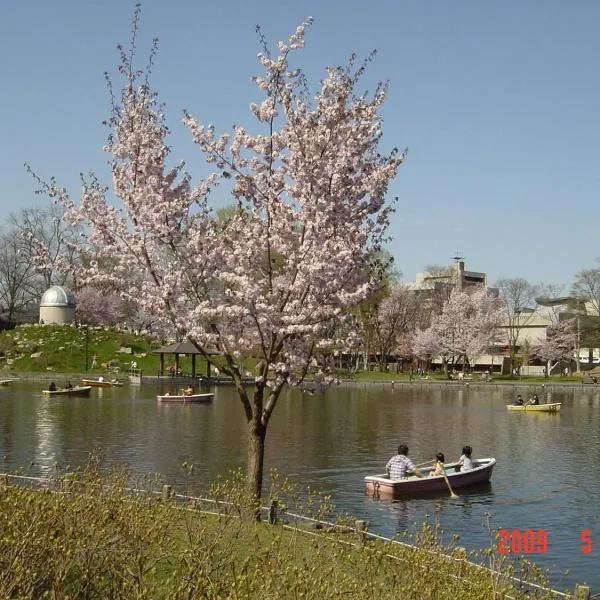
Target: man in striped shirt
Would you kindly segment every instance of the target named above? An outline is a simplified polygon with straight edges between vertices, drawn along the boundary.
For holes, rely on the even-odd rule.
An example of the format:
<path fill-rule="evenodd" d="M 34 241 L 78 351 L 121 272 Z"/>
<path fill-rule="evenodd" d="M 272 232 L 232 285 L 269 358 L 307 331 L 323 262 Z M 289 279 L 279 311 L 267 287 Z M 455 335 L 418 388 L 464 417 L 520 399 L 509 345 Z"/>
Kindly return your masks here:
<path fill-rule="evenodd" d="M 415 467 L 413 462 L 407 457 L 408 451 L 408 446 L 402 443 L 398 448 L 398 454 L 392 457 L 388 462 L 386 466 L 386 471 L 390 479 L 395 480 L 403 478 L 412 475 L 419 477 L 423 477 L 422 473 Z"/>

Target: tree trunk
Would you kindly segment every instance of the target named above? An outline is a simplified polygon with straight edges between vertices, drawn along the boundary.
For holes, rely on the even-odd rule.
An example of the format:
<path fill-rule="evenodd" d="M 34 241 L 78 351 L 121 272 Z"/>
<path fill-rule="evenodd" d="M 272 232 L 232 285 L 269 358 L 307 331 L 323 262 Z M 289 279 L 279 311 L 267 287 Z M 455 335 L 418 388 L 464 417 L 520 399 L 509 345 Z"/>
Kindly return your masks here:
<path fill-rule="evenodd" d="M 264 457 L 266 434 L 267 428 L 260 422 L 260 415 L 254 415 L 252 419 L 248 424 L 247 472 L 246 481 L 249 492 L 253 495 L 257 502 L 260 502 L 262 494 L 262 488 L 264 465 Z"/>

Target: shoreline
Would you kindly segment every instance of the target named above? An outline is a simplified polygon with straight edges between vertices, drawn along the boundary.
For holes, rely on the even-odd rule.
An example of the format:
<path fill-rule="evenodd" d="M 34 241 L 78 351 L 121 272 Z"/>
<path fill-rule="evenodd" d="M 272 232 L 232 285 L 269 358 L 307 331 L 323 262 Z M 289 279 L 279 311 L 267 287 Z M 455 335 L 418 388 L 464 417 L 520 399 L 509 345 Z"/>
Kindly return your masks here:
<path fill-rule="evenodd" d="M 486 382 L 431 380 L 416 380 L 412 381 L 375 379 L 369 380 L 341 379 L 337 386 L 357 387 L 378 386 L 393 388 L 445 388 L 452 387 L 462 390 L 498 388 L 554 390 L 561 389 L 566 389 L 575 391 L 600 389 L 600 384 L 569 382 L 563 383 L 550 381 L 546 383 L 519 381 L 497 381 Z M 10 372 L 0 376 L 0 380 L 15 380 L 47 382 L 58 379 L 64 379 L 77 380 L 95 378 L 103 375 L 106 379 L 108 375 L 123 382 L 129 382 L 129 372 L 125 373 L 120 377 L 114 374 L 95 373 L 85 372 L 55 372 L 51 373 L 33 372 Z M 174 378 L 170 377 L 158 378 L 154 376 L 148 376 L 146 383 L 154 384 L 187 382 L 192 377 L 184 377 Z M 204 385 L 234 385 L 231 381 L 225 378 L 213 379 L 201 378 Z M 145 384 L 143 377 L 141 385 Z"/>

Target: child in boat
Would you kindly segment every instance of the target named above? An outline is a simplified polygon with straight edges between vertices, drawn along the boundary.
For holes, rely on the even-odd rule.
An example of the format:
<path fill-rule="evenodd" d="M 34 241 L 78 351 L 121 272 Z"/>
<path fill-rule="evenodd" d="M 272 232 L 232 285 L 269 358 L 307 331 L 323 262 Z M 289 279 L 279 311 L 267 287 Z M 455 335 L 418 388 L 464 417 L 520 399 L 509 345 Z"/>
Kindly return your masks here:
<path fill-rule="evenodd" d="M 437 453 L 435 462 L 432 470 L 429 475 L 431 477 L 444 475 L 445 472 L 444 467 L 445 458 L 443 453 Z"/>
<path fill-rule="evenodd" d="M 472 449 L 469 445 L 462 448 L 462 454 L 458 461 L 460 465 L 460 471 L 462 472 L 467 471 L 473 469 L 472 459 L 471 458 L 472 453 Z"/>

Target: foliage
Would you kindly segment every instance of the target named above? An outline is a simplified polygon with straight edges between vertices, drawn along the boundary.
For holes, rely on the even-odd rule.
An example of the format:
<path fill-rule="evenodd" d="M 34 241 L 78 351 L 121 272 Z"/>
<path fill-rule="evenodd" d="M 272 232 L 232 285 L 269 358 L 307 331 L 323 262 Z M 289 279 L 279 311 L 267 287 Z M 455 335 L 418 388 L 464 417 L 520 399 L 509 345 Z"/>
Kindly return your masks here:
<path fill-rule="evenodd" d="M 584 269 L 575 274 L 576 279 L 572 287 L 572 294 L 578 298 L 589 303 L 596 315 L 600 315 L 600 267 L 594 267 L 596 268 Z"/>
<path fill-rule="evenodd" d="M 393 354 L 400 357 L 413 356 L 410 341 L 413 332 L 420 320 L 420 300 L 413 290 L 404 285 L 396 284 L 390 289 L 389 293 L 377 306 L 377 313 L 374 325 L 374 334 L 375 340 L 374 349 L 378 356 L 381 370 L 386 370 L 388 356 Z"/>
<path fill-rule="evenodd" d="M 125 303 L 122 298 L 113 292 L 106 292 L 90 287 L 85 287 L 76 293 L 76 315 L 78 322 L 89 325 L 96 326 L 113 326 L 123 321 L 126 314 L 126 308 Z"/>
<path fill-rule="evenodd" d="M 511 362 L 510 369 L 512 370 L 515 365 L 516 354 L 520 341 L 520 333 L 530 322 L 533 318 L 537 306 L 535 302 L 535 298 L 539 291 L 539 287 L 531 284 L 526 280 L 522 278 L 501 278 L 494 284 L 498 289 L 505 308 L 505 321 L 508 345 Z"/>
<path fill-rule="evenodd" d="M 303 48 L 310 20 L 301 24 L 285 43 L 280 41 L 274 56 L 259 32 L 263 49 L 258 58 L 264 73 L 253 79 L 265 100 L 250 105 L 256 136 L 238 124 L 231 134 L 219 135 L 186 112 L 184 121 L 201 153 L 215 171 L 194 187 L 181 165 L 170 168 L 164 111 L 148 81 L 156 49 L 154 45 L 146 71 L 139 71 L 134 64 L 139 8 L 135 17 L 130 51 L 121 50 L 120 74 L 125 78 L 120 97 L 114 97 L 107 150 L 110 154 L 115 196 L 123 208 L 111 204 L 107 190 L 92 174 L 85 183 L 79 206 L 53 181 L 43 187 L 52 198 L 66 208 L 69 221 L 84 224 L 90 233 L 76 249 L 85 258 L 80 265 L 64 260 L 61 265 L 85 285 L 111 289 L 193 341 L 208 361 L 214 360 L 210 351 L 221 357 L 220 370 L 234 380 L 249 425 L 248 482 L 260 498 L 266 430 L 284 384 L 299 384 L 308 372 L 322 370 L 314 355 L 339 344 L 336 327 L 376 288 L 382 275 L 378 257 L 387 233 L 392 206 L 385 201 L 389 182 L 395 176 L 405 156 L 395 150 L 386 155 L 381 152 L 382 120 L 380 113 L 386 98 L 386 85 L 378 85 L 370 96 L 357 90 L 370 59 L 358 67 L 354 56 L 346 67 L 329 68 L 317 94 L 311 94 L 301 71 L 289 65 L 295 54 Z M 228 186 L 237 210 L 229 219 L 213 218 L 207 196 L 217 186 Z M 262 361 L 251 396 L 245 386 L 243 357 L 250 354 Z M 49 257 L 43 249 L 42 263 Z"/>
<path fill-rule="evenodd" d="M 417 334 L 415 344 L 416 351 L 424 359 L 430 358 L 435 350 L 446 360 L 452 362 L 462 357 L 467 362 L 471 359 L 475 359 L 486 351 L 492 342 L 496 340 L 499 328 L 504 319 L 504 313 L 497 299 L 487 289 L 481 288 L 469 293 L 454 289 L 451 293 L 449 299 L 444 305 L 442 313 L 434 318 L 429 332 L 425 333 L 421 332 Z"/>
<path fill-rule="evenodd" d="M 575 319 L 568 319 L 552 324 L 547 328 L 546 339 L 532 346 L 534 353 L 542 359 L 548 361 L 548 373 L 552 371 L 551 361 L 557 362 L 563 360 L 567 361 L 568 363 L 572 360 L 577 343 L 577 334 L 575 330 Z"/>
<path fill-rule="evenodd" d="M 426 524 L 413 536 L 407 535 L 398 543 L 375 540 L 358 543 L 357 535 L 346 526 L 354 521 L 346 517 L 333 526 L 309 526 L 287 519 L 274 526 L 238 518 L 249 500 L 239 474 L 215 485 L 207 497 L 185 504 L 178 503 L 157 478 L 149 477 L 136 481 L 126 469 L 114 468 L 100 475 L 100 460 L 94 456 L 91 464 L 66 475 L 53 477 L 42 491 L 8 486 L 6 480 L 0 481 L 0 597 L 6 598 L 62 598 L 113 599 L 154 598 L 179 600 L 233 598 L 261 599 L 290 598 L 353 599 L 389 598 L 446 600 L 502 597 L 543 599 L 552 597 L 542 589 L 518 589 L 510 576 L 526 575 L 543 586 L 548 585 L 543 573 L 528 565 L 521 566 L 497 555 L 494 538 L 484 558 L 493 562 L 494 572 L 470 565 L 468 553 L 456 547 L 456 540 L 445 546 L 440 530 Z M 306 496 L 287 480 L 273 477 L 268 500 L 279 499 L 281 508 L 297 513 L 306 506 Z M 329 515 L 330 505 L 312 495 L 316 518 Z"/>

